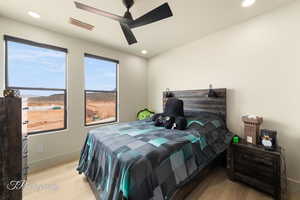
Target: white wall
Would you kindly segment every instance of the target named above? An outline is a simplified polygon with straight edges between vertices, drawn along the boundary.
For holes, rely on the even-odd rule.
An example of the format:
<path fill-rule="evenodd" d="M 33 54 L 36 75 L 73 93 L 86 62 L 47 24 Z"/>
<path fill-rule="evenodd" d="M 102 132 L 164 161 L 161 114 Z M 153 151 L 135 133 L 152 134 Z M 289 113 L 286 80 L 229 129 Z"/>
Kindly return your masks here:
<path fill-rule="evenodd" d="M 241 118 L 242 114 L 256 114 L 264 117 L 263 128 L 278 130 L 279 141 L 286 150 L 289 177 L 300 180 L 300 156 L 299 152 L 300 144 L 300 74 L 300 2 L 298 1 L 260 17 L 255 18 L 247 22 L 213 34 L 200 40 L 172 50 L 154 58 L 150 59 L 148 66 L 148 106 L 156 111 L 162 111 L 162 91 L 169 87 L 171 90 L 208 88 L 210 82 L 217 88 L 228 88 L 228 126 L 235 133 L 242 135 L 243 129 Z"/>
<path fill-rule="evenodd" d="M 147 102 L 146 83 L 147 61 L 143 58 L 108 49 L 92 43 L 73 38 L 36 27 L 4 18 L 0 18 L 0 39 L 5 34 L 25 39 L 66 48 L 69 50 L 68 57 L 68 79 L 67 84 L 68 96 L 68 129 L 60 132 L 31 136 L 29 139 L 29 162 L 32 170 L 45 167 L 50 164 L 54 164 L 68 160 L 78 158 L 88 129 L 84 127 L 84 73 L 83 54 L 87 53 L 115 59 L 120 61 L 119 70 L 119 121 L 131 121 L 135 119 L 137 111 L 145 107 Z M 0 90 L 4 88 L 4 41 L 0 50 Z M 44 152 L 39 153 L 40 144 L 44 146 Z"/>

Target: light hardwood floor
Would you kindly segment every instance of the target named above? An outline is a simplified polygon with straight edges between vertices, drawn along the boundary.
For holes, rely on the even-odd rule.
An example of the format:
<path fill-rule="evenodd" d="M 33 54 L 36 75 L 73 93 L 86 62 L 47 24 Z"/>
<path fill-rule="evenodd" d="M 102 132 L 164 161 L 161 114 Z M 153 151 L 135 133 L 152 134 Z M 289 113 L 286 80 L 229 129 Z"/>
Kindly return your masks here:
<path fill-rule="evenodd" d="M 66 164 L 55 167 L 29 175 L 27 183 L 27 187 L 24 191 L 24 200 L 56 200 L 60 199 L 67 200 L 96 200 L 84 176 L 80 175 L 76 172 L 77 160 Z M 232 182 L 227 179 L 224 169 L 219 168 L 213 171 L 189 196 L 186 200 L 271 200 L 272 198 L 251 188 L 239 183 Z"/>

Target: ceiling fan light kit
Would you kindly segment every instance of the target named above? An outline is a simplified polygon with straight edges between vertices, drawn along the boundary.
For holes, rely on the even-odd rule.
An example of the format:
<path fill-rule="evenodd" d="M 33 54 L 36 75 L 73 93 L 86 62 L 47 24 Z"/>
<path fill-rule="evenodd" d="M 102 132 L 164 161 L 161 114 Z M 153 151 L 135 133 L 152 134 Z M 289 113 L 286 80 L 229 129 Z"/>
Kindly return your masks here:
<path fill-rule="evenodd" d="M 131 29 L 139 27 L 153 23 L 173 16 L 173 14 L 167 2 L 158 7 L 152 10 L 139 18 L 133 19 L 131 12 L 130 14 L 130 9 L 134 4 L 134 0 L 122 0 L 124 5 L 127 9 L 123 17 L 118 15 L 113 14 L 96 8 L 83 4 L 79 2 L 74 2 L 76 7 L 83 10 L 115 20 L 119 22 L 124 35 L 129 45 L 131 45 L 137 43 L 137 41 Z"/>

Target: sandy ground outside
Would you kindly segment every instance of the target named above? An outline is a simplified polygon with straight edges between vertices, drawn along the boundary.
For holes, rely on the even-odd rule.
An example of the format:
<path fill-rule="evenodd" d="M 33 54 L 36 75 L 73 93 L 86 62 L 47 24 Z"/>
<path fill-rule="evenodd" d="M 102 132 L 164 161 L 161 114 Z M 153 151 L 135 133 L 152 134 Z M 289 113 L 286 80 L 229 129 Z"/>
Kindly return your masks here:
<path fill-rule="evenodd" d="M 116 116 L 116 103 L 113 101 L 108 102 L 94 101 L 87 101 L 86 116 L 86 121 L 88 124 L 95 123 L 103 122 L 103 121 L 107 122 L 108 119 L 112 119 L 113 122 Z"/>
<path fill-rule="evenodd" d="M 64 114 L 65 114 L 63 109 L 54 110 L 29 110 L 27 114 L 27 120 L 29 121 L 28 126 L 28 132 L 35 132 L 49 130 L 60 129 L 64 127 Z M 94 123 L 114 121 L 115 119 L 116 107 L 116 103 L 113 101 L 108 102 L 98 101 L 87 101 L 86 115 L 88 124 L 92 124 Z M 45 107 L 49 106 L 56 107 L 60 107 L 65 104 L 62 102 L 28 102 L 28 107 Z"/>

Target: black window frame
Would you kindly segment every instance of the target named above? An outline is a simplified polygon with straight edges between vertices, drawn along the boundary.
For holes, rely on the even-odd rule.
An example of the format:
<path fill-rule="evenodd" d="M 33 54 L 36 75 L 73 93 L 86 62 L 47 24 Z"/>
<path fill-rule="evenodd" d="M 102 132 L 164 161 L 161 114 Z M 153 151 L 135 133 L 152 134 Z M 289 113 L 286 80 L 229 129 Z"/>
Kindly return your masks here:
<path fill-rule="evenodd" d="M 18 90 L 22 90 L 43 91 L 52 91 L 63 92 L 64 96 L 64 127 L 62 128 L 39 131 L 28 132 L 27 134 L 30 135 L 34 135 L 38 134 L 54 132 L 59 131 L 66 130 L 68 125 L 67 121 L 68 119 L 67 112 L 68 108 L 67 103 L 67 68 L 68 64 L 67 60 L 68 54 L 68 49 L 51 45 L 36 42 L 11 36 L 5 35 L 4 34 L 5 50 L 5 88 L 7 89 Z M 36 47 L 44 48 L 58 51 L 65 52 L 66 53 L 65 68 L 65 89 L 53 88 L 47 88 L 27 87 L 20 87 L 10 86 L 8 85 L 9 81 L 8 72 L 8 64 L 9 66 L 8 59 L 8 47 L 7 42 L 10 42 L 8 41 L 15 42 L 30 45 Z"/>
<path fill-rule="evenodd" d="M 87 97 L 86 97 L 88 92 L 106 92 L 108 91 L 98 90 L 87 90 L 86 87 L 86 78 L 84 78 L 84 114 L 85 112 L 84 119 L 84 124 L 86 127 L 90 127 L 100 125 L 109 124 L 118 122 L 119 118 L 118 114 L 119 110 L 118 105 L 118 90 L 119 92 L 118 80 L 119 74 L 118 76 L 119 70 L 119 61 L 114 59 L 109 58 L 95 55 L 87 53 L 84 54 L 84 60 L 87 56 L 87 58 L 92 58 L 107 61 L 114 62 L 116 65 L 116 97 L 115 101 L 116 105 L 115 112 L 115 120 L 113 121 L 105 122 L 101 122 L 97 123 L 87 124 L 87 108 Z M 84 64 L 84 70 L 86 66 Z"/>

